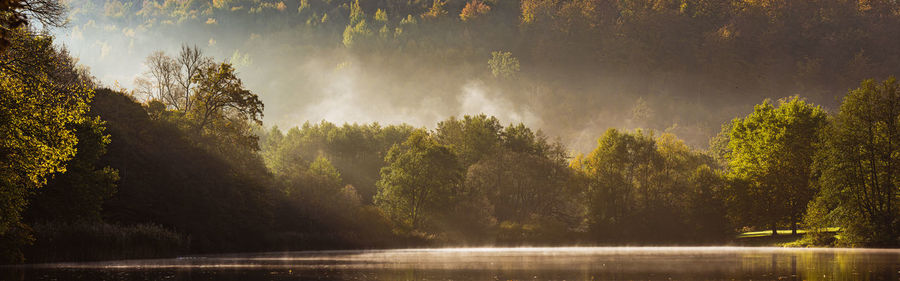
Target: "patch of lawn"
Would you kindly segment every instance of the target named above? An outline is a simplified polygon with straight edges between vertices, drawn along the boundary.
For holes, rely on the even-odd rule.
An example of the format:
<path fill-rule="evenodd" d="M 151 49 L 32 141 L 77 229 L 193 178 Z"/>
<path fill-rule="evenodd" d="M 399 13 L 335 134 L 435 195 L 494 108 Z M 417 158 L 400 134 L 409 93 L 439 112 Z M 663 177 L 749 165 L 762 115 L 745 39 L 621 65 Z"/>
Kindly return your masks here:
<path fill-rule="evenodd" d="M 807 230 L 798 229 L 796 234 L 791 234 L 791 230 L 777 230 L 778 236 L 772 236 L 772 231 L 770 230 L 747 232 L 736 235 L 734 242 L 737 244 L 747 246 L 763 246 L 786 247 L 796 247 L 811 246 L 801 241 L 804 234 L 808 232 Z M 824 230 L 827 233 L 833 233 L 835 234 L 839 231 L 839 227 L 830 227 Z"/>
<path fill-rule="evenodd" d="M 736 236 L 737 239 L 746 238 L 759 237 L 772 236 L 772 230 L 764 230 L 760 231 L 747 232 L 741 233 Z M 791 235 L 791 230 L 783 230 L 779 229 L 777 232 L 779 236 L 784 235 Z M 837 227 L 830 227 L 826 228 L 825 232 L 836 232 L 841 228 Z M 796 234 L 804 234 L 808 231 L 803 229 L 798 229 Z"/>

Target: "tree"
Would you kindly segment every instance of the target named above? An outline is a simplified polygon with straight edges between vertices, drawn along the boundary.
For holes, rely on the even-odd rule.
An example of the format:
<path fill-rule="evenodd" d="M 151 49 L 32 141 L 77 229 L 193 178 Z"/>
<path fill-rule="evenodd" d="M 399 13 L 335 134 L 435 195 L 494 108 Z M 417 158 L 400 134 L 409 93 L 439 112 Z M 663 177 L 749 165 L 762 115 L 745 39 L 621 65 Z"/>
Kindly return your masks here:
<path fill-rule="evenodd" d="M 624 241 L 712 241 L 724 239 L 730 231 L 726 219 L 722 202 L 724 179 L 720 173 L 710 168 L 714 160 L 692 149 L 671 134 L 663 134 L 656 138 L 641 131 L 631 133 L 610 129 L 599 139 L 597 148 L 588 155 L 577 157 L 570 166 L 578 172 L 585 186 L 584 197 L 587 210 L 587 224 L 589 230 L 596 238 Z"/>
<path fill-rule="evenodd" d="M 489 157 L 496 152 L 500 144 L 502 127 L 499 121 L 496 117 L 480 114 L 475 116 L 465 115 L 461 120 L 454 117 L 438 123 L 436 128 L 434 137 L 439 143 L 448 147 L 458 156 L 464 167 L 467 167 L 485 157 Z"/>
<path fill-rule="evenodd" d="M 455 195 L 458 191 L 462 178 L 462 169 L 456 157 L 448 147 L 440 144 L 423 130 L 419 130 L 412 133 L 406 141 L 393 147 L 386 157 L 388 165 L 381 170 L 381 178 L 377 184 L 378 192 L 375 198 L 375 204 L 396 222 L 405 228 L 412 230 L 428 230 L 433 229 L 435 221 L 440 217 L 453 205 Z"/>
<path fill-rule="evenodd" d="M 148 69 L 142 76 L 135 79 L 138 90 L 149 98 L 158 100 L 175 110 L 183 113 L 191 111 L 196 91 L 196 76 L 204 69 L 214 64 L 209 57 L 204 56 L 202 50 L 195 46 L 182 45 L 181 50 L 175 59 L 161 51 L 157 51 L 148 56 L 145 63 Z"/>
<path fill-rule="evenodd" d="M 519 61 L 515 56 L 514 58 L 510 52 L 495 51 L 491 53 L 492 58 L 488 62 L 491 72 L 494 77 L 507 78 L 511 78 L 516 76 L 520 69 Z"/>
<path fill-rule="evenodd" d="M 351 48 L 359 45 L 363 42 L 371 37 L 373 33 L 371 29 L 367 24 L 366 20 L 364 19 L 358 23 L 354 25 L 348 25 L 345 29 L 343 35 L 343 43 L 345 47 Z"/>
<path fill-rule="evenodd" d="M 344 31 L 343 36 L 343 44 L 348 48 L 360 44 L 361 42 L 370 38 L 373 32 L 367 23 L 365 13 L 361 8 L 358 0 L 351 3 L 349 19 L 349 22 Z M 379 22 L 378 16 L 376 13 L 376 22 Z M 384 16 L 386 19 L 386 14 Z"/>
<path fill-rule="evenodd" d="M 180 91 L 177 85 L 179 66 L 176 60 L 170 57 L 161 51 L 156 51 L 147 57 L 145 64 L 148 67 L 147 78 L 138 78 L 138 84 L 145 84 L 142 87 L 149 99 L 156 99 L 178 110 L 182 110 L 182 101 L 189 93 Z"/>
<path fill-rule="evenodd" d="M 29 24 L 29 20 L 35 20 L 45 27 L 59 27 L 65 25 L 65 6 L 56 0 L 0 0 L 0 52 L 4 51 L 11 46 L 13 38 L 18 36 L 16 30 L 21 27 Z"/>
<path fill-rule="evenodd" d="M 554 7 L 559 1 L 554 0 L 550 1 L 536 0 L 526 0 L 521 2 L 521 20 L 522 24 L 531 24 L 536 22 L 540 19 L 549 18 L 551 14 L 555 8 Z"/>
<path fill-rule="evenodd" d="M 192 104 L 193 100 L 192 95 L 196 83 L 194 77 L 199 74 L 201 70 L 209 66 L 214 62 L 208 57 L 204 56 L 202 51 L 195 45 L 192 47 L 183 43 L 180 52 L 176 59 L 177 63 L 180 65 L 179 70 L 176 74 L 176 77 L 181 88 L 181 92 L 185 93 L 181 107 L 184 112 L 188 112 L 192 110 Z"/>
<path fill-rule="evenodd" d="M 731 159 L 731 152 L 728 146 L 730 136 L 732 128 L 732 122 L 727 122 L 723 124 L 719 132 L 715 136 L 710 139 L 709 144 L 708 152 L 710 156 L 714 158 L 721 167 L 727 167 L 727 166 Z"/>
<path fill-rule="evenodd" d="M 437 19 L 444 16 L 448 14 L 447 10 L 445 8 L 446 2 L 439 0 L 433 0 L 432 6 L 424 13 L 420 16 L 424 19 Z"/>
<path fill-rule="evenodd" d="M 546 136 L 539 130 L 536 133 L 522 123 L 505 127 L 501 133 L 501 144 L 502 148 L 510 151 L 528 154 L 541 157 L 563 165 L 567 163 L 569 156 L 565 146 L 557 140 L 552 143 L 548 141 Z"/>
<path fill-rule="evenodd" d="M 624 133 L 614 129 L 609 129 L 599 138 L 597 148 L 585 157 L 576 158 L 578 162 L 572 163 L 585 178 L 587 184 L 585 198 L 588 211 L 587 221 L 590 231 L 601 237 L 616 239 L 621 239 L 629 234 L 634 234 L 628 227 L 636 212 L 635 192 L 649 185 L 650 167 L 659 161 L 655 153 L 656 148 L 652 138 L 641 131 L 632 134 Z"/>
<path fill-rule="evenodd" d="M 474 20 L 488 13 L 492 9 L 488 5 L 483 2 L 477 0 L 473 0 L 466 3 L 459 16 L 462 21 L 466 22 Z"/>
<path fill-rule="evenodd" d="M 361 8 L 359 2 L 359 0 L 356 0 L 351 3 L 350 9 L 349 22 L 350 27 L 351 26 L 355 26 L 360 23 L 366 20 L 366 16 L 364 12 Z"/>
<path fill-rule="evenodd" d="M 27 204 L 26 195 L 29 190 L 42 187 L 51 174 L 66 171 L 65 163 L 75 155 L 78 140 L 75 134 L 75 126 L 86 121 L 85 116 L 94 93 L 85 77 L 74 70 L 74 62 L 52 46 L 52 37 L 44 35 L 32 35 L 21 28 L 5 35 L 10 42 L 10 48 L 0 55 L 0 130 L 0 213 L 0 261 L 18 261 L 22 259 L 17 247 L 28 240 L 24 225 L 20 221 L 22 211 Z"/>
<path fill-rule="evenodd" d="M 214 153 L 209 149 L 197 144 L 197 135 L 168 120 L 153 120 L 142 106 L 126 94 L 105 89 L 98 89 L 90 109 L 104 120 L 111 140 L 101 162 L 119 171 L 116 194 L 103 204 L 102 217 L 109 222 L 123 225 L 149 223 L 158 224 L 190 236 L 191 249 L 199 251 L 243 251 L 260 250 L 264 242 L 263 235 L 271 233 L 274 199 L 275 184 L 261 162 L 237 166 L 234 158 L 244 156 L 233 152 L 229 154 Z"/>
<path fill-rule="evenodd" d="M 310 160 L 321 156 L 327 158 L 340 173 L 344 183 L 351 185 L 357 190 L 366 203 L 371 203 L 376 191 L 375 185 L 380 176 L 380 170 L 385 164 L 385 157 L 393 145 L 403 143 L 414 129 L 407 125 L 394 125 L 382 127 L 378 124 L 346 124 L 340 126 L 324 121 L 316 124 L 306 123 L 299 127 L 290 128 L 283 136 L 279 130 L 273 130 L 266 134 L 261 134 L 262 142 L 262 153 L 269 169 L 277 175 L 291 173 L 284 168 L 294 162 L 307 165 Z"/>
<path fill-rule="evenodd" d="M 839 111 L 832 119 L 825 132 L 825 141 L 815 164 L 822 173 L 819 183 L 820 189 L 817 207 L 824 208 L 825 212 L 812 212 L 806 216 L 827 214 L 831 222 L 845 228 L 843 236 L 849 244 L 859 244 L 875 246 L 897 246 L 900 242 L 900 209 L 896 203 L 900 192 L 900 88 L 895 78 L 890 78 L 880 83 L 873 80 L 863 81 L 857 89 L 851 90 L 843 100 Z M 818 218 L 807 218 L 812 221 Z"/>
<path fill-rule="evenodd" d="M 571 226 L 578 225 L 578 213 L 574 198 L 575 193 L 569 182 L 569 169 L 564 165 L 544 157 L 518 152 L 504 151 L 485 158 L 469 167 L 466 176 L 466 188 L 486 195 L 494 209 L 493 214 L 499 222 L 508 221 L 519 223 L 526 223 L 538 217 L 543 218 L 549 218 L 564 222 Z"/>
<path fill-rule="evenodd" d="M 193 122 L 193 128 L 200 133 L 216 120 L 226 119 L 230 120 L 260 124 L 264 106 L 257 95 L 244 88 L 242 81 L 237 77 L 234 68 L 228 63 L 212 64 L 204 68 L 193 78 L 198 87 L 194 96 L 193 108 L 189 115 Z"/>
<path fill-rule="evenodd" d="M 116 183 L 119 178 L 117 170 L 107 166 L 100 168 L 100 159 L 106 152 L 107 146 L 110 142 L 110 137 L 106 132 L 105 122 L 97 116 L 85 120 L 76 126 L 75 131 L 78 140 L 75 157 L 66 163 L 66 172 L 56 176 L 48 182 L 47 186 L 37 190 L 31 198 L 28 211 L 31 221 L 39 222 L 46 221 L 101 221 L 102 204 L 116 192 Z"/>
<path fill-rule="evenodd" d="M 254 125 L 260 125 L 263 112 L 263 104 L 256 95 L 244 87 L 233 66 L 228 63 L 215 63 L 196 46 L 183 45 L 177 58 L 173 58 L 160 51 L 155 52 L 147 58 L 148 71 L 135 80 L 138 90 L 148 96 L 147 106 L 150 117 L 172 122 L 182 128 L 192 130 L 195 135 L 194 141 L 201 143 L 234 161 L 257 161 L 258 156 L 251 152 L 258 149 L 258 137 L 253 133 Z"/>
<path fill-rule="evenodd" d="M 796 224 L 805 212 L 807 204 L 814 193 L 811 183 L 814 179 L 811 168 L 815 147 L 819 141 L 818 132 L 826 123 L 826 113 L 819 107 L 805 102 L 798 97 L 780 100 L 777 108 L 767 100 L 754 107 L 754 112 L 744 118 L 735 119 L 732 123 L 728 146 L 730 152 L 729 177 L 748 183 L 745 200 L 755 202 L 753 210 L 736 210 L 747 215 L 742 219 L 744 223 L 753 223 L 766 224 L 772 228 L 773 235 L 777 235 L 777 227 L 780 222 L 786 220 L 790 223 L 792 232 L 796 234 Z"/>

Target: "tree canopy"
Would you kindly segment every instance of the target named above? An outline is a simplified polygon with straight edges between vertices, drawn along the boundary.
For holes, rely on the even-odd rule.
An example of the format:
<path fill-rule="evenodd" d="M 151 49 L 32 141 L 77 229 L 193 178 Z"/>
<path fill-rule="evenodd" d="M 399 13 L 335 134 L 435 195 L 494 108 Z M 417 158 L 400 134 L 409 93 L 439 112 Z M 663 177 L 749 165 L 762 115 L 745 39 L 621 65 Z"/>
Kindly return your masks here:
<path fill-rule="evenodd" d="M 88 78 L 74 68 L 74 60 L 64 52 L 52 47 L 52 36 L 33 34 L 22 28 L 4 32 L 3 38 L 9 41 L 9 48 L 0 55 L 0 134 L 0 210 L 3 214 L 0 219 L 0 260 L 22 260 L 21 254 L 15 245 L 26 243 L 29 235 L 20 222 L 22 212 L 27 205 L 27 195 L 30 190 L 44 186 L 51 174 L 66 171 L 66 164 L 76 153 L 77 136 L 75 127 L 80 124 L 93 121 L 84 117 L 94 93 Z"/>
<path fill-rule="evenodd" d="M 827 225 L 838 225 L 846 228 L 845 234 L 850 244 L 885 246 L 897 246 L 900 242 L 900 207 L 896 204 L 900 190 L 900 127 L 900 92 L 896 79 L 890 78 L 882 82 L 864 80 L 857 89 L 849 91 L 836 115 L 832 117 L 824 135 L 824 143 L 816 160 L 816 168 L 822 174 L 818 183 L 821 192 L 817 204 L 811 204 L 808 221 L 817 222 Z"/>
<path fill-rule="evenodd" d="M 819 142 L 819 131 L 826 125 L 826 112 L 818 106 L 807 103 L 798 97 L 780 100 L 777 107 L 767 100 L 754 107 L 754 112 L 744 118 L 735 119 L 731 125 L 728 146 L 730 152 L 729 175 L 732 179 L 745 182 L 747 188 L 742 190 L 734 189 L 735 196 L 747 196 L 746 203 L 739 211 L 744 222 L 761 225 L 768 224 L 774 232 L 780 222 L 787 220 L 791 225 L 792 231 L 796 232 L 796 224 L 802 217 L 808 202 L 814 197 L 812 162 L 816 147 Z"/>
<path fill-rule="evenodd" d="M 454 203 L 454 197 L 461 191 L 460 184 L 462 180 L 462 168 L 456 156 L 448 147 L 441 145 L 425 132 L 420 130 L 412 133 L 408 139 L 401 144 L 393 147 L 386 157 L 387 165 L 381 172 L 382 176 L 377 185 L 378 189 L 375 199 L 375 204 L 381 207 L 392 219 L 396 220 L 399 224 L 412 230 L 428 230 L 435 227 L 434 221 L 444 215 Z"/>

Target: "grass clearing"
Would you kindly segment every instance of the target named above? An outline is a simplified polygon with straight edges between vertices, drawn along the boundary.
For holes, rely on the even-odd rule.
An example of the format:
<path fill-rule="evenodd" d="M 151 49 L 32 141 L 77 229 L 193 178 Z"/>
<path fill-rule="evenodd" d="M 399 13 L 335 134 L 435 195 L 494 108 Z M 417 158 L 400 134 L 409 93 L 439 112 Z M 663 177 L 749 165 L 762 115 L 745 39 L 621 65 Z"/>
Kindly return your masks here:
<path fill-rule="evenodd" d="M 735 236 L 734 242 L 737 244 L 747 246 L 763 246 L 786 247 L 802 247 L 811 246 L 802 241 L 804 237 L 804 234 L 810 231 L 803 229 L 798 229 L 796 234 L 792 234 L 791 230 L 787 229 L 788 230 L 779 229 L 777 231 L 778 235 L 772 237 L 772 230 L 754 231 L 741 233 Z M 837 235 L 840 228 L 838 227 L 829 227 L 823 232 L 830 233 Z"/>

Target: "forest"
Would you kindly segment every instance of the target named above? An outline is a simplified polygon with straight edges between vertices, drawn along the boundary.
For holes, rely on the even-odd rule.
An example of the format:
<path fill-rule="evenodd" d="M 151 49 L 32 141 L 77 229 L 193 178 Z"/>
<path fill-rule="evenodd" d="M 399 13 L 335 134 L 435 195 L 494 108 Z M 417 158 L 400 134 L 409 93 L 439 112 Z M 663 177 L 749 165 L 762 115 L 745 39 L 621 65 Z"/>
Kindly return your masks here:
<path fill-rule="evenodd" d="M 896 247 L 900 245 L 900 86 L 891 75 L 900 74 L 900 4 L 893 1 L 665 1 L 543 0 L 501 1 L 374 1 L 304 0 L 287 3 L 258 1 L 72 2 L 13 0 L 0 4 L 0 156 L 0 263 L 163 257 L 187 254 L 261 251 L 512 245 L 718 245 L 732 243 L 738 232 L 785 229 L 806 233 L 796 246 Z M 173 34 L 198 20 L 218 32 L 241 32 L 259 24 L 291 29 L 281 35 L 312 40 L 311 52 L 334 48 L 354 56 L 363 71 L 376 72 L 358 83 L 381 90 L 424 87 L 415 83 L 423 76 L 476 73 L 489 88 L 502 90 L 511 102 L 542 106 L 540 127 L 488 114 L 448 115 L 431 124 L 307 121 L 281 128 L 264 122 L 264 114 L 290 97 L 266 94 L 245 83 L 245 78 L 268 73 L 260 62 L 245 68 L 240 55 L 218 59 L 195 45 L 178 43 L 176 52 L 160 50 L 143 57 L 146 68 L 129 89 L 99 79 L 49 33 L 38 28 L 65 28 L 66 19 L 83 32 L 102 20 L 161 34 Z M 388 101 L 400 103 L 426 95 L 441 96 L 457 77 L 424 80 L 426 90 L 413 95 L 403 89 Z M 380 65 L 414 65 L 378 72 Z M 576 134 L 592 139 L 587 147 L 572 136 Z"/>
<path fill-rule="evenodd" d="M 885 79 L 900 72 L 897 3 L 886 0 L 828 0 L 806 1 L 764 0 L 495 0 L 394 1 L 374 0 L 247 0 L 195 1 L 71 0 L 68 31 L 55 33 L 111 88 L 117 84 L 132 90 L 146 88 L 146 81 L 132 81 L 143 72 L 144 57 L 158 49 L 175 54 L 183 43 L 199 46 L 210 55 L 233 64 L 249 87 L 267 101 L 266 122 L 284 128 L 325 120 L 337 123 L 403 123 L 430 128 L 447 117 L 488 113 L 508 122 L 523 123 L 560 139 L 574 150 L 585 153 L 594 148 L 598 131 L 611 127 L 674 132 L 690 146 L 704 148 L 722 125 L 763 100 L 796 95 L 835 111 L 843 93 L 869 78 Z"/>

